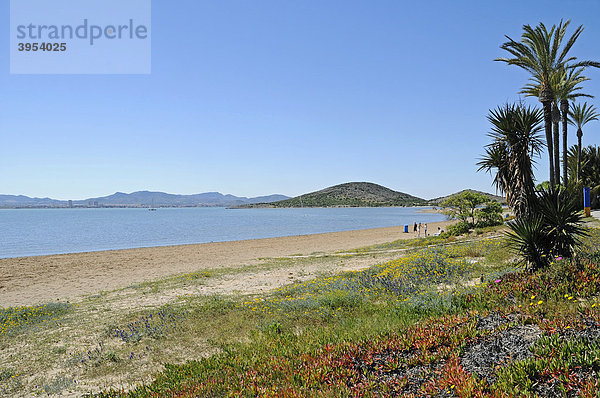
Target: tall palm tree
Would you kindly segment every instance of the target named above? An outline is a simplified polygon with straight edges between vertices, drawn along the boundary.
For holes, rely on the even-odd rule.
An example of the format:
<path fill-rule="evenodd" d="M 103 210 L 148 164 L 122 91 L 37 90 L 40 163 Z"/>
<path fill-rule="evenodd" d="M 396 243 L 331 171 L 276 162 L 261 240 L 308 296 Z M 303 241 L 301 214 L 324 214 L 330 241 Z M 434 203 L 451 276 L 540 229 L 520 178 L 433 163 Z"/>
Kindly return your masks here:
<path fill-rule="evenodd" d="M 566 187 L 568 179 L 568 170 L 567 165 L 568 151 L 567 134 L 568 130 L 567 123 L 568 125 L 569 102 L 579 97 L 585 97 L 594 98 L 591 95 L 578 92 L 581 88 L 580 83 L 589 79 L 581 74 L 585 68 L 580 68 L 578 69 L 563 70 L 559 72 L 560 78 L 560 82 L 557 88 L 557 97 L 560 101 L 560 108 L 562 119 L 562 126 L 563 130 L 562 134 L 563 154 L 563 182 Z"/>
<path fill-rule="evenodd" d="M 555 166 L 552 139 L 552 104 L 556 97 L 552 84 L 552 80 L 558 70 L 569 68 L 580 68 L 590 66 L 600 66 L 600 62 L 584 61 L 575 62 L 577 58 L 567 55 L 583 30 L 583 26 L 579 26 L 563 45 L 563 41 L 570 21 L 561 21 L 558 26 L 554 25 L 549 31 L 542 22 L 534 28 L 529 25 L 524 25 L 520 43 L 507 36 L 508 41 L 502 44 L 501 48 L 508 52 L 513 58 L 497 58 L 496 61 L 501 61 L 511 65 L 515 65 L 530 72 L 533 80 L 540 83 L 539 100 L 543 106 L 546 141 L 549 157 L 551 186 L 555 185 L 560 181 L 555 181 Z"/>
<path fill-rule="evenodd" d="M 594 106 L 589 106 L 586 101 L 584 104 L 571 104 L 568 121 L 573 126 L 577 127 L 578 146 L 577 161 L 577 182 L 580 178 L 581 166 L 581 157 L 582 139 L 583 133 L 582 129 L 584 125 L 591 121 L 596 120 L 600 117 Z"/>
<path fill-rule="evenodd" d="M 533 156 L 539 156 L 544 144 L 538 133 L 542 130 L 543 115 L 542 110 L 518 104 L 508 104 L 490 111 L 488 119 L 493 126 L 489 135 L 493 142 L 486 146 L 486 153 L 478 163 L 479 169 L 492 173 L 495 168 L 494 183 L 498 189 L 506 194 L 507 202 L 514 212 L 517 218 L 527 217 L 536 193 L 535 192 L 533 166 Z"/>

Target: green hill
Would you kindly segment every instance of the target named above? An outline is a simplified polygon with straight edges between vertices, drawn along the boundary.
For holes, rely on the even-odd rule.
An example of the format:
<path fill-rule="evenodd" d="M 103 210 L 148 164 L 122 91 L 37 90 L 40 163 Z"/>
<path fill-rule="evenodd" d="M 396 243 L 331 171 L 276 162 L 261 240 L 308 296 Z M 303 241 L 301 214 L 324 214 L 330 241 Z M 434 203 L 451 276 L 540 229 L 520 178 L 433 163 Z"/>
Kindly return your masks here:
<path fill-rule="evenodd" d="M 447 199 L 455 195 L 461 194 L 463 192 L 468 191 L 482 194 L 486 196 L 491 200 L 495 201 L 501 204 L 506 204 L 506 199 L 503 197 L 484 192 L 471 189 L 466 189 L 447 196 L 437 198 L 429 200 L 428 204 L 432 206 L 437 206 Z"/>
<path fill-rule="evenodd" d="M 374 183 L 362 182 L 351 182 L 334 186 L 328 188 L 289 199 L 262 205 L 248 205 L 242 207 L 277 207 L 281 208 L 288 207 L 373 207 L 396 206 L 407 206 L 426 205 L 428 201 L 405 193 L 395 191 Z"/>

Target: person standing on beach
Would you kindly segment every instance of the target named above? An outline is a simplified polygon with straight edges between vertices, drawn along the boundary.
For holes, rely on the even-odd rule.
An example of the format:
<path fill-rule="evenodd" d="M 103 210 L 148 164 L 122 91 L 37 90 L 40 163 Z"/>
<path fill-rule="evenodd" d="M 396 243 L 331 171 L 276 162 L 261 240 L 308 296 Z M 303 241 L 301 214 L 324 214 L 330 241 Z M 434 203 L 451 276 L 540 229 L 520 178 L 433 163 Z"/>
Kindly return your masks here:
<path fill-rule="evenodd" d="M 419 223 L 418 226 L 418 236 L 420 239 L 421 229 L 421 223 Z"/>
<path fill-rule="evenodd" d="M 424 236 L 427 237 L 427 224 L 425 224 L 424 227 L 424 234 L 425 232 Z"/>
<path fill-rule="evenodd" d="M 413 232 L 415 232 L 416 234 L 417 230 L 417 224 L 418 223 L 414 222 L 414 226 L 413 229 L 414 227 Z"/>

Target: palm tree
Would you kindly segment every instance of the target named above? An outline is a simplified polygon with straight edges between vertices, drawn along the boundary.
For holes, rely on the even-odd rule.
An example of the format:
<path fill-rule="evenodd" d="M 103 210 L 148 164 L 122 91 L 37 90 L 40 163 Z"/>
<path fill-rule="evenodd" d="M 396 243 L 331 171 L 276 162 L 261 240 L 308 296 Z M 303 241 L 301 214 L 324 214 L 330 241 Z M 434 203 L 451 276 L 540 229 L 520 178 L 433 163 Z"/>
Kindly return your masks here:
<path fill-rule="evenodd" d="M 555 181 L 560 182 L 558 143 L 558 119 L 562 120 L 563 185 L 566 186 L 568 180 L 567 153 L 568 149 L 567 144 L 567 121 L 568 117 L 569 101 L 581 97 L 586 97 L 593 98 L 593 96 L 579 92 L 582 88 L 579 84 L 590 79 L 582 75 L 584 68 L 573 69 L 567 66 L 556 72 L 551 80 L 551 84 L 556 95 L 556 100 L 553 104 L 552 115 L 554 135 L 553 136 L 553 147 L 555 159 L 554 163 L 555 175 Z M 533 79 L 529 79 L 533 81 L 528 84 L 519 92 L 528 96 L 538 97 L 541 89 L 541 84 Z M 560 112 L 557 104 L 560 100 Z"/>
<path fill-rule="evenodd" d="M 582 179 L 577 179 L 578 157 L 579 152 L 580 154 L 580 148 L 576 145 L 572 145 L 569 149 L 567 154 L 568 164 L 568 171 L 570 178 L 569 185 L 573 185 Z M 580 156 L 582 163 L 583 168 L 585 159 L 583 157 L 583 152 Z"/>
<path fill-rule="evenodd" d="M 583 186 L 587 186 L 592 188 L 600 185 L 600 152 L 596 146 L 590 146 L 579 148 L 577 144 L 570 147 L 568 155 L 568 164 L 569 172 L 571 177 L 570 184 L 578 182 Z M 580 170 L 579 180 L 576 180 L 577 170 L 578 166 Z"/>
<path fill-rule="evenodd" d="M 543 146 L 543 142 L 538 134 L 542 128 L 543 115 L 542 110 L 518 104 L 508 104 L 490 111 L 488 118 L 493 127 L 488 135 L 494 142 L 486 146 L 486 154 L 478 161 L 479 171 L 484 170 L 491 173 L 495 169 L 494 183 L 498 189 L 506 194 L 507 202 L 514 212 L 517 218 L 526 217 L 529 213 L 535 192 L 532 156 L 539 156 Z"/>
<path fill-rule="evenodd" d="M 582 129 L 584 125 L 593 120 L 598 120 L 599 115 L 594 106 L 588 106 L 587 101 L 582 104 L 571 104 L 568 121 L 573 126 L 577 127 L 578 146 L 577 159 L 577 182 L 580 178 L 581 166 L 581 157 L 582 139 L 583 133 Z"/>
<path fill-rule="evenodd" d="M 556 182 L 560 182 L 558 142 L 559 144 L 558 122 L 562 120 L 563 184 L 565 187 L 568 181 L 567 170 L 567 124 L 569 101 L 579 97 L 588 97 L 593 98 L 593 96 L 578 92 L 582 88 L 579 84 L 590 79 L 582 75 L 584 68 L 573 69 L 568 66 L 555 72 L 551 80 L 551 84 L 553 89 L 556 94 L 556 101 L 553 102 L 552 109 L 553 135 L 554 171 L 554 177 Z M 520 93 L 528 96 L 539 97 L 541 89 L 541 84 L 532 78 L 530 83 L 524 86 Z M 557 105 L 560 100 L 560 111 Z"/>
<path fill-rule="evenodd" d="M 569 57 L 568 53 L 584 29 L 580 25 L 563 45 L 563 41 L 570 21 L 561 21 L 558 26 L 554 25 L 549 31 L 543 23 L 533 28 L 529 25 L 524 25 L 520 43 L 507 36 L 508 42 L 502 43 L 501 48 L 508 52 L 513 58 L 497 58 L 496 61 L 503 61 L 510 65 L 515 65 L 530 72 L 534 81 L 539 82 L 540 86 L 538 97 L 543 106 L 546 140 L 549 157 L 551 186 L 553 187 L 560 181 L 555 181 L 555 166 L 552 139 L 552 104 L 555 100 L 556 94 L 552 86 L 552 80 L 557 72 L 563 69 L 573 69 L 591 66 L 599 67 L 600 63 L 589 61 L 582 61 L 576 62 L 576 57 Z"/>
<path fill-rule="evenodd" d="M 567 125 L 568 121 L 569 102 L 579 97 L 585 97 L 594 98 L 591 95 L 579 92 L 577 92 L 583 88 L 578 84 L 590 79 L 582 75 L 584 68 L 580 68 L 576 69 L 566 69 L 560 70 L 557 74 L 556 95 L 558 100 L 560 100 L 560 111 L 562 118 L 562 127 L 563 179 L 563 183 L 566 187 L 568 179 L 568 169 L 567 165 L 568 151 L 568 146 L 567 137 L 568 129 Z"/>

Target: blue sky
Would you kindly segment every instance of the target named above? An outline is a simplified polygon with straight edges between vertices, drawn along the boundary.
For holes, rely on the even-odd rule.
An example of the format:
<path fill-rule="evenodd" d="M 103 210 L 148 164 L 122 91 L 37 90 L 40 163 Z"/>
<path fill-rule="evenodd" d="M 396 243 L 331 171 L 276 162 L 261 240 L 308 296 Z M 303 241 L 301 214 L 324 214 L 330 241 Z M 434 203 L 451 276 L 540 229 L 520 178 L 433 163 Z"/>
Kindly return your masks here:
<path fill-rule="evenodd" d="M 571 31 L 581 23 L 586 29 L 571 53 L 582 59 L 600 60 L 599 1 L 513 1 L 491 2 L 461 1 L 242 1 L 154 0 L 152 4 L 152 73 L 148 75 L 9 75 L 9 4 L 2 1 L 0 15 L 2 36 L 0 56 L 0 193 L 77 199 L 145 189 L 185 194 L 215 191 L 243 196 L 280 193 L 292 196 L 349 181 L 369 181 L 425 198 L 439 197 L 468 187 L 493 192 L 490 175 L 476 172 L 475 164 L 488 140 L 487 110 L 519 98 L 517 93 L 528 78 L 525 72 L 492 60 L 505 54 L 499 49 L 505 34 L 519 39 L 523 24 L 557 24 L 561 18 L 572 20 Z M 600 70 L 587 70 L 586 92 L 600 96 Z M 600 143 L 600 123 L 591 122 L 584 132 L 584 145 Z M 538 179 L 547 179 L 547 161 L 543 158 L 538 165 Z M 577 140 L 572 130 L 570 144 Z"/>

